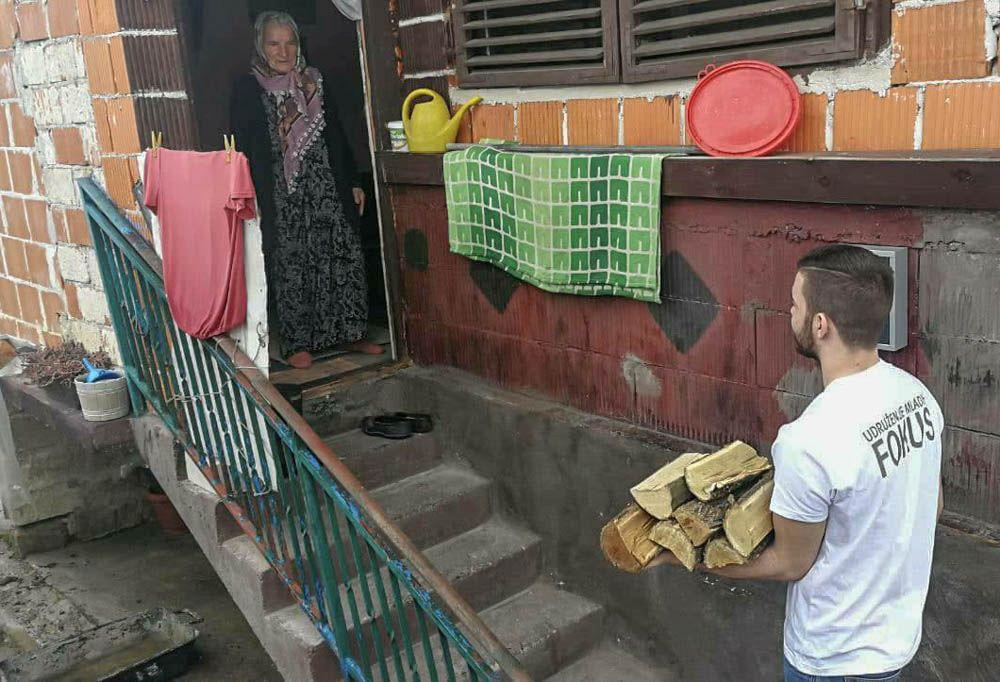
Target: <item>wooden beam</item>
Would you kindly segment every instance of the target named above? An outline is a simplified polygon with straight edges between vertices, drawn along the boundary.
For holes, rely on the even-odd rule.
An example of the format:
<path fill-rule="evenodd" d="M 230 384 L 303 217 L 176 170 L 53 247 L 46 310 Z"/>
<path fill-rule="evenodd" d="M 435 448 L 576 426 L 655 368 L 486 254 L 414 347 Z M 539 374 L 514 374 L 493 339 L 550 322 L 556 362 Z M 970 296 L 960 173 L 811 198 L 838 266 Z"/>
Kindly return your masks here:
<path fill-rule="evenodd" d="M 788 155 L 760 158 L 722 158 L 691 156 L 669 157 L 663 161 L 663 196 L 815 203 L 1000 210 L 1000 152 L 992 149 L 960 152 L 926 152 L 856 155 L 828 153 L 820 155 Z M 442 155 L 430 155 L 382 152 L 378 156 L 378 165 L 385 181 L 392 184 L 443 185 Z M 587 147 L 566 147 L 567 152 L 588 153 Z"/>

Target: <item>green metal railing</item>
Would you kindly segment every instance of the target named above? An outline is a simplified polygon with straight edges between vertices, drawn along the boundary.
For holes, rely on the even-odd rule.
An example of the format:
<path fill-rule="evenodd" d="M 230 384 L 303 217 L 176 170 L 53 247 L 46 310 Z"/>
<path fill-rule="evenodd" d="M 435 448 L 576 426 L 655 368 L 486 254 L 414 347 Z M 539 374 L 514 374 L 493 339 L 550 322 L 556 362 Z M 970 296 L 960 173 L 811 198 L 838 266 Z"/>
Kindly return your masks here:
<path fill-rule="evenodd" d="M 152 407 L 276 570 L 339 659 L 345 680 L 529 680 L 523 669 L 478 616 L 395 525 L 355 477 L 226 335 L 204 342 L 186 335 L 174 324 L 167 302 L 159 257 L 92 180 L 83 179 L 80 188 L 135 411 Z"/>

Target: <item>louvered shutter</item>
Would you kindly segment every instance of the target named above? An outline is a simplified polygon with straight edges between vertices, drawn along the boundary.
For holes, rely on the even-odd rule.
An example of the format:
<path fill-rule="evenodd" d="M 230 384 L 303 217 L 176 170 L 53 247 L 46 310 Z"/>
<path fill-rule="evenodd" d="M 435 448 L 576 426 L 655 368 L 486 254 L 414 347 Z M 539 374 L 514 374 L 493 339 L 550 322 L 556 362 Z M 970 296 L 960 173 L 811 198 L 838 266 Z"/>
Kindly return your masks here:
<path fill-rule="evenodd" d="M 856 58 L 862 55 L 864 47 L 864 22 L 868 0 L 778 0 L 763 2 L 740 0 L 620 0 L 623 81 L 635 82 L 695 75 L 709 63 L 720 64 L 737 59 L 762 59 L 785 67 Z"/>
<path fill-rule="evenodd" d="M 460 85 L 467 86 L 558 85 L 617 82 L 619 78 L 617 0 L 456 0 L 453 15 L 457 75 Z"/>

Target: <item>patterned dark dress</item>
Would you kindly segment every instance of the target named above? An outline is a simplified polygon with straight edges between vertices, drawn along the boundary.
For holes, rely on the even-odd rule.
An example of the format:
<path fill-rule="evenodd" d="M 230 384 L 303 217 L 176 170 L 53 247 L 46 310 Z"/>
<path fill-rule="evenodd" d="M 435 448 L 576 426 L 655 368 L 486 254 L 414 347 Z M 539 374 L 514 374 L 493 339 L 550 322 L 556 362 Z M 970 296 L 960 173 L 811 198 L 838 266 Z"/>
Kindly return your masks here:
<path fill-rule="evenodd" d="M 271 248 L 268 286 L 273 300 L 282 355 L 286 357 L 301 351 L 315 353 L 364 338 L 367 330 L 368 298 L 364 259 L 356 221 L 349 219 L 344 210 L 354 211 L 353 197 L 342 197 L 332 169 L 325 136 L 319 136 L 303 155 L 300 172 L 292 192 L 288 190 L 283 171 L 280 137 L 277 128 L 279 101 L 272 95 L 261 91 L 270 139 L 274 204 L 273 244 Z"/>

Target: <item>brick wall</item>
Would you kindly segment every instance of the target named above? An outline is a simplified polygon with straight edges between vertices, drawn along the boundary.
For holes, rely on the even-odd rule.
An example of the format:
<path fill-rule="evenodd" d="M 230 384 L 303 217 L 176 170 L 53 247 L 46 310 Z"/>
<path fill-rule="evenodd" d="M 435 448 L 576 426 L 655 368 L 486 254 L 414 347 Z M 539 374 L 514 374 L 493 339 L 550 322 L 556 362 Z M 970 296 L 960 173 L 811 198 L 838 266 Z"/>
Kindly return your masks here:
<path fill-rule="evenodd" d="M 795 70 L 805 106 L 799 129 L 786 146 L 785 151 L 893 151 L 919 149 L 963 149 L 1000 147 L 1000 78 L 996 64 L 1000 4 L 995 0 L 905 0 L 893 3 L 891 44 L 868 62 Z M 614 85 L 584 87 L 469 90 L 459 89 L 445 51 L 430 56 L 425 48 L 408 57 L 406 47 L 417 45 L 446 20 L 440 0 L 398 0 L 404 93 L 421 86 L 450 92 L 453 103 L 465 102 L 474 95 L 483 95 L 486 105 L 473 108 L 470 124 L 463 129 L 462 141 L 501 136 L 529 143 L 562 144 L 689 144 L 682 116 L 693 81 L 669 81 L 630 86 Z"/>
<path fill-rule="evenodd" d="M 92 175 L 140 230 L 145 228 L 132 195 L 132 185 L 139 178 L 137 160 L 151 129 L 164 131 L 164 144 L 188 149 L 193 143 L 189 101 L 185 92 L 179 40 L 171 0 L 0 0 L 0 275 L 0 332 L 35 343 L 56 344 L 65 338 L 81 341 L 87 348 L 117 352 L 100 276 L 76 185 L 78 178 Z"/>

